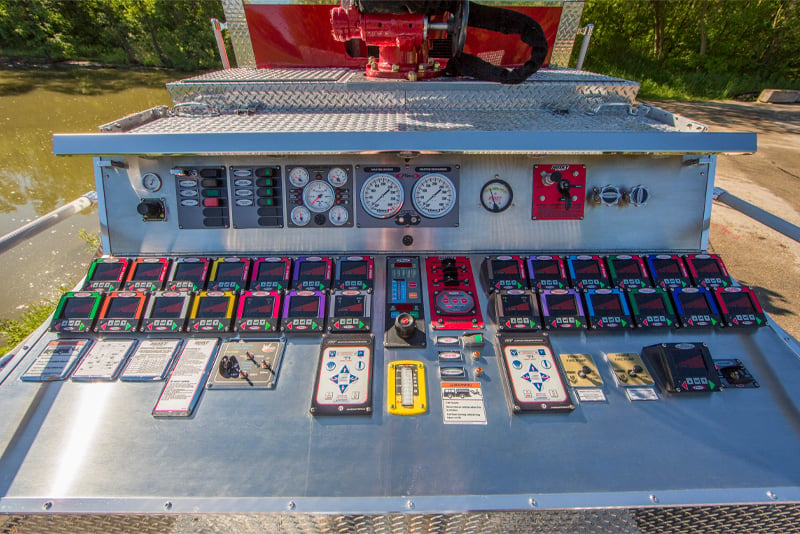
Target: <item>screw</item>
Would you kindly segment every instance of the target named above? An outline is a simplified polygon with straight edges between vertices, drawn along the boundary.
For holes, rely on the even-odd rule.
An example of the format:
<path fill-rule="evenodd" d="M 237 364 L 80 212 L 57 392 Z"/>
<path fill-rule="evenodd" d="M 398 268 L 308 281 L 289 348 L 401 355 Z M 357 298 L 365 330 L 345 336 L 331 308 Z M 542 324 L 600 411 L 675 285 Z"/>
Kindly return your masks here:
<path fill-rule="evenodd" d="M 537 506 L 537 502 L 534 498 L 530 498 L 529 500 L 529 504 L 531 507 L 535 507 Z"/>
<path fill-rule="evenodd" d="M 172 504 L 172 503 L 168 501 L 164 503 L 163 507 L 165 511 L 169 511 L 171 510 L 173 505 Z"/>
<path fill-rule="evenodd" d="M 774 492 L 770 490 L 766 492 L 766 494 L 770 499 L 775 500 L 778 498 L 777 494 Z"/>
<path fill-rule="evenodd" d="M 414 502 L 410 500 L 408 502 L 407 500 L 406 507 L 409 509 L 413 509 L 414 507 Z"/>
<path fill-rule="evenodd" d="M 287 505 L 287 509 L 292 510 L 294 510 L 296 506 L 295 502 L 293 501 L 289 501 Z"/>
<path fill-rule="evenodd" d="M 45 510 L 49 510 L 52 508 L 53 504 L 51 501 L 47 501 L 43 503 L 42 508 Z"/>
<path fill-rule="evenodd" d="M 654 503 L 658 503 L 659 501 L 659 500 L 656 495 L 652 494 L 649 496 L 650 501 Z"/>

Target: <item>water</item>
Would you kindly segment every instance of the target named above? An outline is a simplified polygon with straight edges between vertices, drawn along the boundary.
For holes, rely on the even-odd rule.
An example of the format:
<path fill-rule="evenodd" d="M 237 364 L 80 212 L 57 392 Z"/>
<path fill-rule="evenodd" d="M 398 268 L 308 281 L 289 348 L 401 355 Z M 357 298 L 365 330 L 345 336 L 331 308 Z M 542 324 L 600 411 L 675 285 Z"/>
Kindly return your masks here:
<path fill-rule="evenodd" d="M 171 104 L 164 83 L 183 77 L 175 73 L 106 69 L 47 69 L 43 70 L 0 70 L 0 236 L 95 189 L 92 159 L 88 157 L 57 157 L 52 154 L 52 133 L 96 132 L 97 126 L 154 106 Z M 95 235 L 99 230 L 96 208 L 91 208 L 62 222 L 0 256 L 0 318 L 17 318 L 30 304 L 61 293 L 59 287 L 71 289 L 85 273 L 94 251 L 78 236 L 81 230 Z"/>

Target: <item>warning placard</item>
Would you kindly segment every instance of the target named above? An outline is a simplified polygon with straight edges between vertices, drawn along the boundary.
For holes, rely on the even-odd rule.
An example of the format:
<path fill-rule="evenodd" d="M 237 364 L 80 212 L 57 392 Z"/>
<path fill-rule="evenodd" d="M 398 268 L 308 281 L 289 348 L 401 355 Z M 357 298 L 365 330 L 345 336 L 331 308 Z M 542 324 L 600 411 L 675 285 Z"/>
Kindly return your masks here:
<path fill-rule="evenodd" d="M 442 382 L 441 386 L 442 394 L 442 408 L 444 424 L 487 424 L 486 414 L 480 382 Z"/>

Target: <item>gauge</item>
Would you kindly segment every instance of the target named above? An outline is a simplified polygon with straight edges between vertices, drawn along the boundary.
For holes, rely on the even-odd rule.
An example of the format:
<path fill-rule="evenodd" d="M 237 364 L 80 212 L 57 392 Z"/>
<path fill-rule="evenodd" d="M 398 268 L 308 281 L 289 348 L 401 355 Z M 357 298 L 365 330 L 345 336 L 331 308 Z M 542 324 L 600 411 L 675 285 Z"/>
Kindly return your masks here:
<path fill-rule="evenodd" d="M 414 206 L 419 213 L 424 216 L 430 218 L 439 218 L 444 216 L 450 212 L 455 205 L 456 199 L 456 192 L 454 183 L 447 177 L 441 174 L 429 174 L 422 177 L 415 185 L 412 192 L 412 198 Z"/>
<path fill-rule="evenodd" d="M 319 213 L 324 212 L 331 208 L 334 202 L 334 193 L 332 187 L 326 182 L 319 180 L 315 180 L 306 186 L 303 191 L 303 200 L 306 207 L 311 211 Z"/>
<path fill-rule="evenodd" d="M 338 187 L 342 187 L 348 180 L 348 175 L 346 170 L 342 168 L 338 167 L 334 167 L 329 171 L 327 176 L 329 181 L 333 186 Z"/>
<path fill-rule="evenodd" d="M 311 216 L 309 211 L 306 207 L 302 206 L 297 206 L 291 210 L 290 216 L 292 223 L 298 226 L 304 226 L 308 224 L 311 220 Z"/>
<path fill-rule="evenodd" d="M 504 181 L 498 179 L 494 179 L 486 183 L 481 190 L 481 203 L 486 210 L 497 213 L 502 212 L 510 206 L 513 199 L 513 191 L 510 185 Z"/>
<path fill-rule="evenodd" d="M 296 167 L 291 170 L 289 174 L 289 180 L 291 184 L 295 187 L 300 188 L 304 187 L 309 181 L 309 173 L 305 168 L 301 167 Z"/>
<path fill-rule="evenodd" d="M 329 210 L 328 218 L 333 225 L 338 226 L 344 225 L 348 221 L 349 215 L 347 209 L 342 206 L 335 206 Z"/>
<path fill-rule="evenodd" d="M 395 215 L 402 207 L 404 200 L 404 190 L 402 185 L 398 179 L 388 174 L 376 174 L 369 177 L 364 183 L 361 189 L 360 198 L 362 206 L 367 213 L 375 218 L 385 219 Z"/>
<path fill-rule="evenodd" d="M 162 183 L 161 178 L 157 175 L 153 173 L 146 173 L 142 178 L 142 184 L 145 189 L 150 192 L 154 192 L 158 191 L 162 187 Z"/>

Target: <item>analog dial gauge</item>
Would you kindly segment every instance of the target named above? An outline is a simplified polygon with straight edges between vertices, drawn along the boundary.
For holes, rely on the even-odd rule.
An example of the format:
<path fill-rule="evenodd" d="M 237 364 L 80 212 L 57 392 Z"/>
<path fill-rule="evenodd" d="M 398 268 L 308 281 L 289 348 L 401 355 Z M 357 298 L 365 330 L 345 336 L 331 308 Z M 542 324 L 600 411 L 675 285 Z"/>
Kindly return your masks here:
<path fill-rule="evenodd" d="M 289 174 L 289 180 L 291 184 L 295 187 L 300 188 L 304 187 L 309 181 L 309 173 L 305 168 L 301 167 L 296 167 L 291 170 Z"/>
<path fill-rule="evenodd" d="M 513 191 L 509 184 L 504 181 L 495 179 L 488 182 L 482 187 L 480 200 L 483 206 L 486 210 L 497 213 L 502 212 L 510 206 L 513 199 Z"/>
<path fill-rule="evenodd" d="M 348 175 L 345 169 L 337 167 L 333 167 L 328 173 L 328 181 L 335 187 L 340 187 L 344 185 L 348 180 Z"/>
<path fill-rule="evenodd" d="M 340 226 L 346 224 L 349 218 L 349 214 L 346 208 L 342 206 L 335 206 L 328 212 L 328 217 L 331 223 L 336 226 Z"/>
<path fill-rule="evenodd" d="M 381 219 L 385 219 L 391 217 L 401 210 L 404 200 L 404 190 L 402 185 L 398 179 L 388 174 L 375 174 L 366 179 L 362 187 L 360 193 L 360 198 L 362 206 L 367 213 L 372 216 Z"/>
<path fill-rule="evenodd" d="M 422 215 L 429 218 L 439 218 L 444 216 L 450 212 L 455 206 L 456 200 L 456 191 L 454 183 L 447 177 L 441 174 L 429 174 L 422 177 L 415 185 L 412 192 L 412 198 L 415 209 Z"/>
<path fill-rule="evenodd" d="M 334 202 L 334 193 L 332 187 L 326 182 L 319 180 L 315 180 L 307 185 L 303 191 L 303 200 L 306 207 L 311 211 L 319 213 L 324 212 L 331 208 Z"/>
<path fill-rule="evenodd" d="M 290 215 L 292 223 L 298 226 L 304 226 L 308 224 L 311 220 L 311 216 L 309 210 L 303 206 L 297 206 L 292 209 Z"/>
<path fill-rule="evenodd" d="M 156 192 L 161 189 L 162 183 L 161 178 L 157 175 L 153 173 L 145 173 L 142 178 L 142 184 L 145 189 L 150 192 Z"/>

